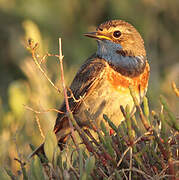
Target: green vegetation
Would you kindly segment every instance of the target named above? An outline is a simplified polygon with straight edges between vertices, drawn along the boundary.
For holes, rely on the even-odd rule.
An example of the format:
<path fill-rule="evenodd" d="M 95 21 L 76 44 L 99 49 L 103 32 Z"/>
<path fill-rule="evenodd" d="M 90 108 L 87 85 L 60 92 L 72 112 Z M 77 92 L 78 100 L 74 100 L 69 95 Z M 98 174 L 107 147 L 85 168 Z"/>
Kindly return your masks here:
<path fill-rule="evenodd" d="M 143 111 L 136 100 L 135 102 L 136 107 L 139 111 L 140 118 L 137 121 L 135 116 L 130 115 L 128 106 L 126 106 L 126 111 L 122 106 L 121 109 L 126 120 L 117 128 L 105 114 L 104 119 L 114 131 L 116 135 L 110 137 L 110 133 L 106 128 L 104 122 L 101 122 L 101 131 L 97 131 L 99 141 L 97 141 L 90 132 L 84 131 L 78 127 L 78 126 L 74 121 L 72 116 L 71 120 L 81 139 L 81 141 L 76 139 L 77 135 L 76 133 L 74 142 L 67 144 L 64 150 L 60 152 L 55 134 L 51 131 L 48 132 L 45 138 L 44 148 L 46 157 L 43 155 L 36 156 L 31 159 L 30 167 L 27 167 L 30 162 L 25 163 L 18 159 L 17 160 L 21 166 L 19 171 L 23 179 L 78 179 L 82 180 L 91 179 L 125 179 L 123 178 L 132 179 L 176 179 L 178 176 L 178 146 L 179 130 L 176 118 L 169 108 L 164 98 L 161 96 L 160 100 L 161 102 L 161 112 L 157 114 L 156 112 L 149 113 L 148 101 L 145 96 Z M 11 170 L 6 168 L 5 170 L 11 179 L 16 179 L 20 176 L 15 176 Z M 131 94 L 135 100 L 136 99 L 132 92 L 132 88 L 130 86 Z"/>

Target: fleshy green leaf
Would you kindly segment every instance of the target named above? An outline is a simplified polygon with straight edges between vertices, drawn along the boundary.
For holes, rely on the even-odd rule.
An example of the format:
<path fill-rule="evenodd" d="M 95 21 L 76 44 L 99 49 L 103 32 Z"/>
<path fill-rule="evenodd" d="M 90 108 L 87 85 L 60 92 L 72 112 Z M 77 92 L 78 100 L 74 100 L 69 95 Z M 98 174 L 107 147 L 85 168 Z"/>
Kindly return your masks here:
<path fill-rule="evenodd" d="M 95 164 L 95 158 L 96 157 L 92 156 L 90 157 L 86 160 L 85 167 L 85 168 L 87 175 L 91 175 L 90 174 L 94 168 Z"/>
<path fill-rule="evenodd" d="M 57 145 L 57 141 L 55 133 L 53 131 L 49 131 L 46 136 L 45 140 L 44 147 L 45 154 L 50 162 L 52 163 L 54 155 L 54 153 L 56 150 Z"/>
<path fill-rule="evenodd" d="M 45 178 L 43 172 L 43 168 L 39 158 L 37 157 L 39 156 L 34 156 L 36 157 L 32 160 L 31 165 L 30 169 L 31 167 L 30 179 L 39 180 L 44 180 Z"/>
<path fill-rule="evenodd" d="M 54 153 L 54 157 L 53 164 L 55 168 L 58 164 L 60 154 L 60 150 L 58 146 L 56 146 Z"/>
<path fill-rule="evenodd" d="M 79 166 L 80 174 L 82 177 L 83 171 L 83 155 L 81 147 L 79 150 Z"/>

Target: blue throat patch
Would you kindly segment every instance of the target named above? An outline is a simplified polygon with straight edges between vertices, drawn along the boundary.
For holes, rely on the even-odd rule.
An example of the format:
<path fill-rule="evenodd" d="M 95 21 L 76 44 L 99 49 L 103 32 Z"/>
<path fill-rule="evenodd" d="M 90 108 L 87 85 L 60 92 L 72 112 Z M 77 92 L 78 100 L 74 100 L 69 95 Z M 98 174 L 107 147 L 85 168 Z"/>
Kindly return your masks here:
<path fill-rule="evenodd" d="M 121 45 L 119 44 L 114 43 L 108 40 L 98 40 L 98 48 L 96 53 L 99 58 L 105 59 L 114 70 L 125 76 L 131 77 L 135 77 L 139 75 L 144 71 L 146 64 L 146 57 L 142 56 L 135 56 L 130 52 L 125 51 L 123 50 Z"/>

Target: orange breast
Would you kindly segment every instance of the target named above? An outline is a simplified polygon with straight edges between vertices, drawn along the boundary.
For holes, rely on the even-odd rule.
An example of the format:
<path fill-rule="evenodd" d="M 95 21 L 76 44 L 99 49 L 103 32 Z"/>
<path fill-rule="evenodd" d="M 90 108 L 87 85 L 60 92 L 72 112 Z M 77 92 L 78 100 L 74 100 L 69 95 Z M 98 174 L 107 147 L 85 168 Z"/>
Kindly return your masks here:
<path fill-rule="evenodd" d="M 108 65 L 107 74 L 107 79 L 110 83 L 114 89 L 118 90 L 120 88 L 128 89 L 129 85 L 130 85 L 137 91 L 145 91 L 148 85 L 149 74 L 150 72 L 150 68 L 148 63 L 146 63 L 146 66 L 143 73 L 136 77 L 131 78 L 131 77 L 124 76 L 119 73 L 115 71 L 110 67 Z"/>

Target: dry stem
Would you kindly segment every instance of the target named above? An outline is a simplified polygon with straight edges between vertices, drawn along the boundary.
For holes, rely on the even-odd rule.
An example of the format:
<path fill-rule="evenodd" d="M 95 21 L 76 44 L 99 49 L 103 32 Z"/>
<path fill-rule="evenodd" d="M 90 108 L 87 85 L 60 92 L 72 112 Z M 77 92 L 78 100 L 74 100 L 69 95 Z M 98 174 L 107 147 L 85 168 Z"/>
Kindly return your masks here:
<path fill-rule="evenodd" d="M 68 99 L 66 87 L 64 77 L 63 62 L 64 55 L 63 57 L 62 53 L 62 49 L 61 38 L 59 38 L 59 55 L 58 57 L 60 62 L 61 76 L 62 85 L 64 94 L 64 96 L 66 107 L 67 114 L 71 130 L 71 136 L 73 137 L 73 141 L 76 142 L 75 134 L 74 133 L 74 128 L 70 118 L 70 114 L 72 114 L 71 110 L 70 109 Z M 74 143 L 76 144 L 78 143 Z"/>
<path fill-rule="evenodd" d="M 40 123 L 39 117 L 37 115 L 35 116 L 38 127 L 41 135 L 44 140 L 45 138 L 45 137 L 42 129 Z"/>
<path fill-rule="evenodd" d="M 175 82 L 172 82 L 172 87 L 177 97 L 178 96 L 179 98 L 179 90 L 176 86 Z"/>
<path fill-rule="evenodd" d="M 59 92 L 60 92 L 60 89 L 57 87 L 55 85 L 48 76 L 40 65 L 45 58 L 46 60 L 46 57 L 51 56 L 51 55 L 47 53 L 44 57 L 41 58 L 40 63 L 38 62 L 37 58 L 36 51 L 38 47 L 38 43 L 35 43 L 34 47 L 33 44 L 32 40 L 29 40 L 29 44 L 27 45 L 30 45 L 26 48 L 31 52 L 32 56 L 32 57 L 39 70 L 40 70 L 45 77 L 55 89 Z M 55 54 L 54 56 L 56 56 Z"/>
<path fill-rule="evenodd" d="M 64 114 L 64 112 L 58 110 L 53 108 L 50 108 L 43 111 L 39 111 L 35 110 L 32 108 L 26 105 L 23 106 L 26 108 L 26 109 L 31 111 L 37 114 L 41 114 L 46 113 L 52 111 L 58 112 L 59 113 Z"/>

